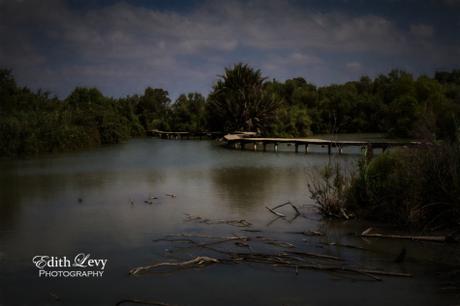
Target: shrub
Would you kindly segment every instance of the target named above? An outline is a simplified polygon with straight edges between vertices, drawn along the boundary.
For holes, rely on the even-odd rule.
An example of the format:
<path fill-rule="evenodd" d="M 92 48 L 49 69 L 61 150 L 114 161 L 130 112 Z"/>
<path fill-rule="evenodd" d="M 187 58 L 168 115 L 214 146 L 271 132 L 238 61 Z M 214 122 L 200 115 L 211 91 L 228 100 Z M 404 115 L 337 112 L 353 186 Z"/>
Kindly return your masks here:
<path fill-rule="evenodd" d="M 344 169 L 337 164 L 333 167 L 327 165 L 321 174 L 320 180 L 308 186 L 312 197 L 319 205 L 320 213 L 326 216 L 343 217 L 343 211 L 351 212 L 361 218 L 432 230 L 447 227 L 458 227 L 460 223 L 460 148 L 458 144 L 452 145 L 444 144 L 436 146 L 414 149 L 400 149 L 387 152 L 376 157 L 368 163 L 361 159 L 354 172 L 344 176 Z"/>
<path fill-rule="evenodd" d="M 344 216 L 348 219 L 348 215 L 345 210 L 346 200 L 346 192 L 349 190 L 350 178 L 342 172 L 344 171 L 338 162 L 334 163 L 329 162 L 324 168 L 319 171 L 319 176 L 314 174 L 309 178 L 309 184 L 307 185 L 311 195 L 311 198 L 318 204 L 318 208 L 321 214 L 328 217 L 335 217 L 340 218 Z"/>

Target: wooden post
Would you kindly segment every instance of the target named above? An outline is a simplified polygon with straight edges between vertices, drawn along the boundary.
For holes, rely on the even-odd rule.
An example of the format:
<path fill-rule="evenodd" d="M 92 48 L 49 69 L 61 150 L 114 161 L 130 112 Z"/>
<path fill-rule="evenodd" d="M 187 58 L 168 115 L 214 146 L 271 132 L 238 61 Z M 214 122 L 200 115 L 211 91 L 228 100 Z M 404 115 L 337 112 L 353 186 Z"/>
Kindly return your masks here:
<path fill-rule="evenodd" d="M 298 147 L 299 147 L 298 143 L 295 143 L 295 153 L 298 153 Z"/>
<path fill-rule="evenodd" d="M 331 143 L 328 143 L 328 154 L 331 155 Z"/>
<path fill-rule="evenodd" d="M 263 142 L 263 150 L 265 153 L 266 149 L 266 142 Z"/>
<path fill-rule="evenodd" d="M 237 149 L 238 145 L 238 144 L 239 143 L 235 142 L 232 144 L 234 145 L 234 149 Z"/>
<path fill-rule="evenodd" d="M 341 154 L 343 153 L 343 148 L 344 147 L 340 146 L 338 148 L 338 153 Z"/>
<path fill-rule="evenodd" d="M 243 150 L 244 148 L 244 142 L 240 142 L 240 149 Z"/>
<path fill-rule="evenodd" d="M 308 154 L 309 150 L 308 146 L 309 146 L 307 142 L 305 145 L 305 154 Z"/>
<path fill-rule="evenodd" d="M 257 143 L 255 142 L 254 141 L 253 146 L 254 151 L 257 151 Z"/>
<path fill-rule="evenodd" d="M 366 158 L 367 162 L 370 162 L 372 160 L 373 156 L 373 148 L 371 143 L 368 143 L 367 146 L 366 154 Z"/>
<path fill-rule="evenodd" d="M 278 143 L 274 143 L 274 151 L 277 152 L 278 152 Z"/>

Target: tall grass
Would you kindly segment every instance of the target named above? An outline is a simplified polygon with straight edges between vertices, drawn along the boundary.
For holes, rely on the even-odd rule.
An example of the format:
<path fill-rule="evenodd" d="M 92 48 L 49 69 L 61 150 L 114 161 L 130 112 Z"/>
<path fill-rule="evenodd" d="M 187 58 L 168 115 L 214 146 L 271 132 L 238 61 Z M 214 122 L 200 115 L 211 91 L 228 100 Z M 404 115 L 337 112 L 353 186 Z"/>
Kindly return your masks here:
<path fill-rule="evenodd" d="M 311 173 L 308 179 L 309 182 L 307 186 L 311 197 L 318 205 L 318 209 L 323 216 L 339 218 L 349 215 L 345 212 L 346 206 L 346 195 L 351 186 L 350 185 L 354 174 L 350 175 L 346 173 L 338 161 L 334 162 L 329 162 L 324 168 L 319 170 L 318 173 Z"/>

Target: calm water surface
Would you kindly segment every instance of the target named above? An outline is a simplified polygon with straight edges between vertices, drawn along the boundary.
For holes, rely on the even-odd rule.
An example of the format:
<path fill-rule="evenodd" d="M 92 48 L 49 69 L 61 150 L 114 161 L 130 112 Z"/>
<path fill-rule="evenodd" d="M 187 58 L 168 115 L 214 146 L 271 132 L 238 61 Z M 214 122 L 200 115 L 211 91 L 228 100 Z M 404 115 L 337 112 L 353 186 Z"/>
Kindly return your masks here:
<path fill-rule="evenodd" d="M 307 189 L 307 178 L 314 169 L 327 163 L 329 156 L 323 153 L 304 154 L 239 151 L 225 149 L 210 141 L 173 141 L 154 139 L 138 139 L 125 144 L 77 153 L 55 155 L 29 160 L 0 162 L 0 305 L 113 305 L 119 300 L 130 298 L 161 301 L 181 305 L 451 305 L 460 302 L 460 296 L 451 288 L 460 253 L 457 246 L 408 242 L 366 241 L 349 234 L 361 232 L 367 226 L 363 224 L 322 222 L 312 208 Z M 385 278 L 381 283 L 365 279 L 305 270 L 298 273 L 253 264 L 215 265 L 202 269 L 135 277 L 127 275 L 130 268 L 168 260 L 187 260 L 199 255 L 217 256 L 210 251 L 188 248 L 174 252 L 178 244 L 152 241 L 167 234 L 191 233 L 211 235 L 264 235 L 292 243 L 300 250 L 340 256 L 353 265 L 415 274 L 415 278 Z M 98 279 L 40 278 L 32 260 L 35 255 L 66 256 L 70 258 L 81 252 L 91 253 L 92 257 L 109 259 L 103 277 Z M 251 228 L 263 231 L 259 233 L 249 233 L 227 224 L 206 225 L 184 220 L 185 213 L 212 219 L 245 219 L 252 223 Z M 276 220 L 265 208 L 288 200 L 296 204 L 306 216 L 291 220 L 294 213 L 287 208 L 283 211 L 289 218 Z M 321 237 L 308 237 L 288 232 L 318 229 L 327 235 Z M 330 246 L 329 241 L 365 247 L 368 251 Z M 394 259 L 404 246 L 409 258 L 402 264 L 394 264 Z M 341 162 L 348 165 L 356 160 L 357 155 L 346 154 L 338 157 Z M 154 196 L 151 205 L 143 202 Z M 267 251 L 266 245 L 256 251 Z M 57 302 L 52 295 L 60 296 Z"/>

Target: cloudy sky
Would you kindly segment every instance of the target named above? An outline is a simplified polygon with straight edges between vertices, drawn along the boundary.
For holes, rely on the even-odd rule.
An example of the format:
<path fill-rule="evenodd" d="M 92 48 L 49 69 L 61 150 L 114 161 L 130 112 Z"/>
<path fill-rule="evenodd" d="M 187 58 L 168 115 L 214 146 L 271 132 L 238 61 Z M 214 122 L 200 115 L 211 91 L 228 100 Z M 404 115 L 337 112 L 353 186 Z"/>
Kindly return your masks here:
<path fill-rule="evenodd" d="M 280 80 L 300 76 L 317 85 L 337 83 L 355 79 L 364 74 L 372 76 L 398 68 L 417 74 L 431 74 L 437 70 L 460 68 L 460 0 L 398 1 L 394 0 L 368 1 L 363 0 L 321 1 L 175 1 L 146 0 L 130 1 L 105 0 L 101 1 L 67 0 L 0 0 L 0 67 L 11 68 L 20 84 L 48 90 L 63 98 L 76 86 L 97 86 L 104 94 L 116 97 L 143 92 L 146 86 L 159 87 L 168 90 L 173 98 L 184 92 L 196 91 L 207 94 L 216 78 L 226 67 L 238 62 L 244 62 L 262 70 L 265 76 Z"/>

